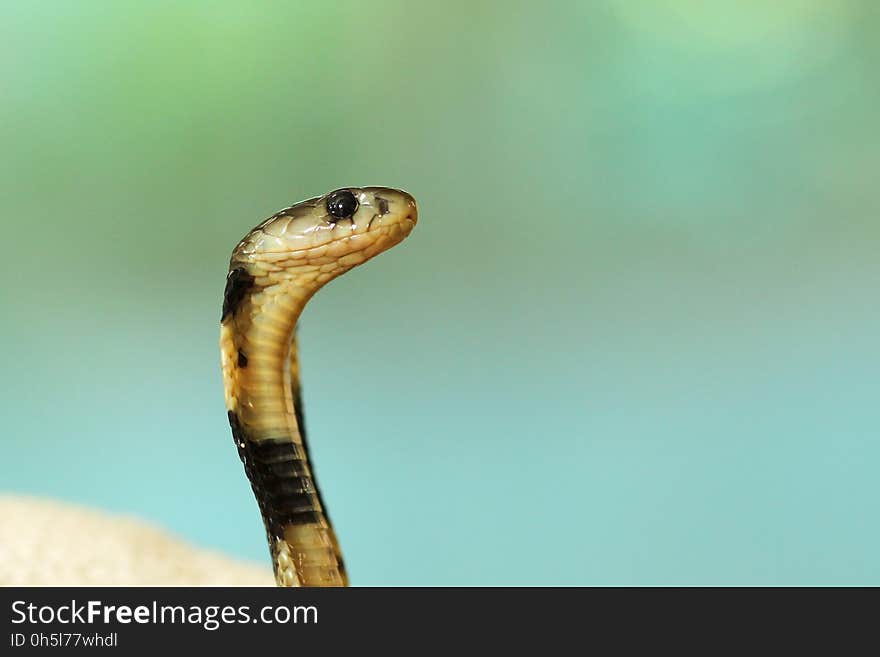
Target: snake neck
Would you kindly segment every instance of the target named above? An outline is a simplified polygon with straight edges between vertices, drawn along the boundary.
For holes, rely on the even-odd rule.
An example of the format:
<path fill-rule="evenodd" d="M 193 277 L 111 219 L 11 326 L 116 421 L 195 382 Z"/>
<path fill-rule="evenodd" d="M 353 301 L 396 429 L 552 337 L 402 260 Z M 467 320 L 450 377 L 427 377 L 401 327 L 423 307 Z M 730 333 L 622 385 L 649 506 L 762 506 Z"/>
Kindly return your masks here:
<path fill-rule="evenodd" d="M 347 582 L 338 543 L 323 504 L 310 464 L 302 418 L 297 347 L 295 336 L 296 325 L 303 308 L 311 294 L 291 281 L 281 281 L 263 287 L 245 273 L 246 291 L 228 283 L 224 316 L 221 322 L 221 351 L 227 409 L 234 440 L 264 520 L 277 583 L 281 586 L 345 586 Z M 239 269 L 230 274 L 230 281 Z"/>

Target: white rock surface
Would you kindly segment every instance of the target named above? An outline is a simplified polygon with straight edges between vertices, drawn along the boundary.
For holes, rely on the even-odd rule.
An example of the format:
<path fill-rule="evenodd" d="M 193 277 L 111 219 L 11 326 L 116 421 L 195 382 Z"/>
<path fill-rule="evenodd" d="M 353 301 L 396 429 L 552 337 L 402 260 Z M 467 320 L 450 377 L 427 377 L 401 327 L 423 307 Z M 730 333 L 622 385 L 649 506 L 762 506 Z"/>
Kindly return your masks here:
<path fill-rule="evenodd" d="M 193 547 L 142 521 L 60 502 L 19 496 L 0 495 L 0 585 L 274 585 L 271 567 L 237 561 L 221 554 Z"/>

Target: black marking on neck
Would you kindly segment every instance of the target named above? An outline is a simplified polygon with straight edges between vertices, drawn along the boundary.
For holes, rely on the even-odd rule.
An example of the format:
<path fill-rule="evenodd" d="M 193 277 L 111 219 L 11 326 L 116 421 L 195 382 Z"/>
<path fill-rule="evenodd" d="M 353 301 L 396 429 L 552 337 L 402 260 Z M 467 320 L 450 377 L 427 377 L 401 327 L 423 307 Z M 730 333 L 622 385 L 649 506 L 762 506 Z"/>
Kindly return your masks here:
<path fill-rule="evenodd" d="M 230 271 L 227 277 L 221 320 L 222 321 L 229 315 L 234 314 L 247 294 L 250 290 L 254 283 L 254 278 L 244 267 L 239 267 Z"/>
<path fill-rule="evenodd" d="M 309 468 L 305 450 L 287 437 L 256 440 L 249 437 L 246 429 L 234 412 L 228 410 L 228 417 L 236 447 L 262 514 L 271 546 L 275 539 L 282 538 L 284 526 L 290 524 L 324 523 L 325 519 L 316 487 Z"/>
<path fill-rule="evenodd" d="M 237 363 L 238 367 L 243 369 L 247 367 L 248 363 L 248 359 L 245 353 L 240 349 L 238 349 L 237 354 Z"/>

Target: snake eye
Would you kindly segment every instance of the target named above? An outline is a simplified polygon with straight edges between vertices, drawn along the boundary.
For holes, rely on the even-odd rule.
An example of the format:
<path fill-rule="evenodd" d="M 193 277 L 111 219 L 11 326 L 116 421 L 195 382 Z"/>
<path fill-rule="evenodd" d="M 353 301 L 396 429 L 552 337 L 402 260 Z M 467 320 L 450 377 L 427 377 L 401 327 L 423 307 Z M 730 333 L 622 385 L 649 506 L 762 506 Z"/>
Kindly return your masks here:
<path fill-rule="evenodd" d="M 358 201 L 352 192 L 346 189 L 333 191 L 327 198 L 326 205 L 328 213 L 337 219 L 343 219 L 352 216 L 358 208 Z"/>

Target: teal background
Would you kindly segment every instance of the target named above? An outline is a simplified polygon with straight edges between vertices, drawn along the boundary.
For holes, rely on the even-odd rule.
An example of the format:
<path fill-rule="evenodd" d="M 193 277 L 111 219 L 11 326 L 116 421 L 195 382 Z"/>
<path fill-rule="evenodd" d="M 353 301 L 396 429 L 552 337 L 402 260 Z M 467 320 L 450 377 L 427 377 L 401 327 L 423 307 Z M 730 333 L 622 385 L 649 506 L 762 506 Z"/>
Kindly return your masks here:
<path fill-rule="evenodd" d="M 246 230 L 282 206 L 347 184 L 402 186 L 418 198 L 422 221 L 404 244 L 329 286 L 311 302 L 300 327 L 306 412 L 318 474 L 356 584 L 880 584 L 880 347 L 880 261 L 880 77 L 880 11 L 876 2 L 801 0 L 772 3 L 607 0 L 575 3 L 416 2 L 5 2 L 0 5 L 0 197 L 3 224 L 0 490 L 54 497 L 144 517 L 198 544 L 269 563 L 261 521 L 233 446 L 224 412 L 218 350 L 219 312 L 229 252 Z"/>

